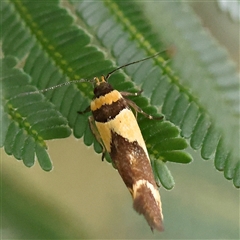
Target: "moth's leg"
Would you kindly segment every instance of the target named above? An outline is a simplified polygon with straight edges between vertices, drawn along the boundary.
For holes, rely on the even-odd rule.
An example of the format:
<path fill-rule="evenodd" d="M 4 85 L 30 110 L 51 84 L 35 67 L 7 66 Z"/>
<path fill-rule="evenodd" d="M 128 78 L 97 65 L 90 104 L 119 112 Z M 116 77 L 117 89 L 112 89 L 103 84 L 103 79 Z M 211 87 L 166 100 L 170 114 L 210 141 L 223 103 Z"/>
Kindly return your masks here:
<path fill-rule="evenodd" d="M 141 95 L 141 94 L 143 90 L 140 90 L 140 91 L 133 93 L 123 91 L 119 93 L 121 93 L 121 94 L 127 102 L 129 106 L 130 105 L 132 105 L 128 102 L 130 101 L 132 101 L 125 97 L 132 96 L 137 96 Z M 137 109 L 136 109 L 133 107 L 135 111 L 135 116 L 137 120 L 137 113 L 138 113 Z"/>
<path fill-rule="evenodd" d="M 155 180 L 156 185 L 159 189 L 161 186 L 159 182 Z"/>
<path fill-rule="evenodd" d="M 137 113 L 141 113 L 142 114 L 146 117 L 150 119 L 154 119 L 159 120 L 163 119 L 163 116 L 159 117 L 155 117 L 146 113 L 138 106 L 132 101 L 129 99 L 125 97 L 130 96 L 137 96 L 142 95 L 140 94 L 144 91 L 142 90 L 139 91 L 135 93 L 125 92 L 120 92 L 121 94 L 127 102 L 129 106 L 131 106 L 136 112 L 136 119 L 137 117 Z"/>
<path fill-rule="evenodd" d="M 142 90 L 139 91 L 134 93 L 127 92 L 123 92 L 125 91 L 120 92 L 121 94 L 124 98 L 128 96 L 137 96 L 142 95 L 140 94 L 144 91 Z"/>
<path fill-rule="evenodd" d="M 102 161 L 104 160 L 106 149 L 103 143 L 102 142 L 101 137 L 94 123 L 94 119 L 93 116 L 89 116 L 88 120 L 91 132 L 92 132 L 94 136 L 101 146 L 102 148 Z M 90 106 L 89 106 L 83 111 L 78 111 L 79 114 L 83 114 L 91 111 Z"/>
<path fill-rule="evenodd" d="M 92 132 L 96 139 L 102 147 L 102 158 L 101 158 L 103 162 L 105 156 L 106 150 L 106 149 L 103 143 L 100 135 L 94 123 L 94 120 L 93 116 L 89 116 L 88 121 L 89 121 L 89 125 Z"/>
<path fill-rule="evenodd" d="M 137 113 L 141 113 L 142 114 L 146 117 L 150 119 L 154 119 L 159 120 L 163 119 L 163 116 L 157 117 L 150 115 L 143 111 L 140 107 L 135 104 L 137 103 L 135 103 L 129 99 L 125 98 L 124 98 L 127 102 L 128 105 L 133 108 L 136 112 Z M 136 115 L 137 118 L 137 114 Z"/>

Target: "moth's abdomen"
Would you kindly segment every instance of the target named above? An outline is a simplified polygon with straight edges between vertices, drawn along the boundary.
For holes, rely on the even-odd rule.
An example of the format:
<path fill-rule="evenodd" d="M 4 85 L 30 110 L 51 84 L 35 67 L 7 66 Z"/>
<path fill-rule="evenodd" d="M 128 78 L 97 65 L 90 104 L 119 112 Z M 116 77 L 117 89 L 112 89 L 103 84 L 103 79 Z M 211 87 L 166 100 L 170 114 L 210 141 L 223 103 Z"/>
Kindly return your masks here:
<path fill-rule="evenodd" d="M 134 188 L 132 192 L 133 198 L 133 206 L 136 211 L 140 214 L 143 214 L 148 223 L 152 230 L 155 229 L 162 231 L 164 230 L 163 225 L 163 219 L 160 196 L 156 187 L 147 181 L 145 180 L 140 180 L 134 185 L 137 185 L 132 188 Z"/>
<path fill-rule="evenodd" d="M 137 141 L 130 142 L 125 138 L 118 134 L 112 131 L 112 139 L 110 155 L 115 164 L 118 171 L 130 192 L 133 198 L 133 207 L 139 214 L 143 214 L 148 223 L 152 230 L 156 229 L 163 232 L 163 219 L 161 203 L 159 192 L 156 185 L 151 166 L 149 159 L 142 147 L 138 143 Z"/>

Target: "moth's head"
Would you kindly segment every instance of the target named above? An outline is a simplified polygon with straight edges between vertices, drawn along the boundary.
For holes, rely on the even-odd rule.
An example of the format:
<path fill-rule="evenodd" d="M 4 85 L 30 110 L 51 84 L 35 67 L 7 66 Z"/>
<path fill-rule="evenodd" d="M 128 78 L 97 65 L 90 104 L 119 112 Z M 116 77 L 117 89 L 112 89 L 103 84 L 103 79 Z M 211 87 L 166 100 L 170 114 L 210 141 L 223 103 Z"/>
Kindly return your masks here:
<path fill-rule="evenodd" d="M 113 91 L 113 87 L 107 82 L 105 76 L 101 76 L 101 78 L 100 79 L 96 77 L 94 79 L 94 94 L 96 98 L 101 97 L 99 96 L 103 96 L 112 91 Z"/>

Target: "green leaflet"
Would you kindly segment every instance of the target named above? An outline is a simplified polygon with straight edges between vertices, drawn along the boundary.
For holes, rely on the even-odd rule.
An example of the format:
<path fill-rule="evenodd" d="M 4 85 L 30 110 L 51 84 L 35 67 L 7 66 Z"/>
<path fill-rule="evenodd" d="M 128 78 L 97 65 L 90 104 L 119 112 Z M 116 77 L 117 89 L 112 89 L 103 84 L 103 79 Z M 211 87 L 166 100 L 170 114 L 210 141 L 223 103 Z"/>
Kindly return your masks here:
<path fill-rule="evenodd" d="M 30 76 L 31 84 L 39 89 L 43 89 L 70 80 L 83 78 L 87 79 L 107 73 L 114 68 L 112 62 L 104 57 L 115 60 L 118 66 L 150 55 L 165 48 L 158 39 L 145 19 L 142 8 L 134 3 L 125 3 L 116 1 L 97 1 L 93 2 L 85 1 L 73 2 L 73 7 L 80 20 L 81 26 L 77 24 L 69 10 L 65 7 L 60 7 L 58 1 L 45 2 L 21 1 L 5 1 L 3 5 L 3 30 L 3 43 L 2 48 L 5 56 L 12 55 L 21 60 L 26 55 L 22 70 Z M 216 152 L 216 157 L 223 150 L 219 147 L 218 140 L 222 139 L 221 131 L 215 132 L 214 124 L 209 121 L 211 133 L 196 131 L 196 126 L 201 126 L 200 116 L 207 116 L 205 109 L 198 101 L 186 88 L 182 86 L 167 63 L 162 57 L 161 57 L 128 67 L 122 71 L 113 75 L 110 79 L 111 84 L 118 90 L 133 91 L 143 88 L 143 95 L 133 100 L 146 112 L 155 115 L 161 111 L 170 122 L 149 121 L 147 124 L 142 116 L 138 116 L 140 126 L 151 156 L 158 161 L 169 161 L 187 163 L 192 159 L 184 150 L 187 146 L 186 142 L 179 134 L 192 140 L 196 149 L 202 146 L 203 141 L 206 147 L 202 151 L 205 159 L 213 157 L 216 147 L 220 152 Z M 87 115 L 80 115 L 76 112 L 83 110 L 87 107 L 92 96 L 92 86 L 87 83 L 76 86 L 71 85 L 43 93 L 60 113 L 59 118 L 66 124 L 63 119 L 67 119 L 67 123 L 73 130 L 74 136 L 78 138 L 84 136 L 84 141 L 86 145 L 94 144 L 95 151 L 100 152 L 100 147 L 93 137 L 88 127 L 87 120 Z M 169 189 L 173 186 L 172 178 L 164 163 L 152 166 L 160 172 L 165 170 L 165 174 L 154 174 L 159 178 L 163 185 Z M 37 133 L 42 125 L 45 130 L 56 120 L 57 116 L 45 124 L 32 120 L 31 124 L 35 126 Z M 57 131 L 47 136 L 47 132 L 41 131 L 46 139 L 66 136 L 57 136 Z M 30 108 L 18 106 L 22 113 L 28 112 Z M 234 183 L 238 182 L 236 174 L 229 174 L 235 178 Z M 43 110 L 45 105 L 39 102 L 39 108 Z M 14 44 L 14 40 L 18 39 L 21 45 Z M 164 123 L 167 127 L 164 136 Z M 196 134 L 192 132 L 200 132 L 202 136 Z M 213 138 L 214 144 L 209 145 Z M 177 127 L 170 123 L 176 123 Z M 31 91 L 29 88 L 24 91 Z M 33 164 L 29 160 L 29 165 Z"/>

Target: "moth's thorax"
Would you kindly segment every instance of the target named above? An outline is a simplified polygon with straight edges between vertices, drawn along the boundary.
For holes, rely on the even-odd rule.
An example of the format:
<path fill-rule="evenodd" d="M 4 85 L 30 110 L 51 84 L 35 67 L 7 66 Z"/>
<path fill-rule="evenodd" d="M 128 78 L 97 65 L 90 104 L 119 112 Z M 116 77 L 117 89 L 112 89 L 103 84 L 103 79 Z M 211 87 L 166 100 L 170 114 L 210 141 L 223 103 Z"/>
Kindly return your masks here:
<path fill-rule="evenodd" d="M 120 113 L 122 109 L 127 108 L 128 108 L 128 106 L 125 99 L 124 99 L 119 91 L 113 89 L 113 88 L 110 84 L 106 82 L 104 77 L 102 77 L 100 81 L 98 78 L 95 78 L 96 82 L 96 85 L 94 89 L 94 93 L 95 97 L 92 101 L 90 107 L 95 121 L 104 123 L 109 121 L 113 119 Z"/>
<path fill-rule="evenodd" d="M 106 94 L 111 92 L 112 90 L 113 92 L 113 87 L 106 81 L 104 76 L 103 75 L 100 79 L 96 77 L 95 79 L 94 77 L 95 83 L 94 92 L 95 98 L 99 98 L 98 97 L 106 95 Z"/>

